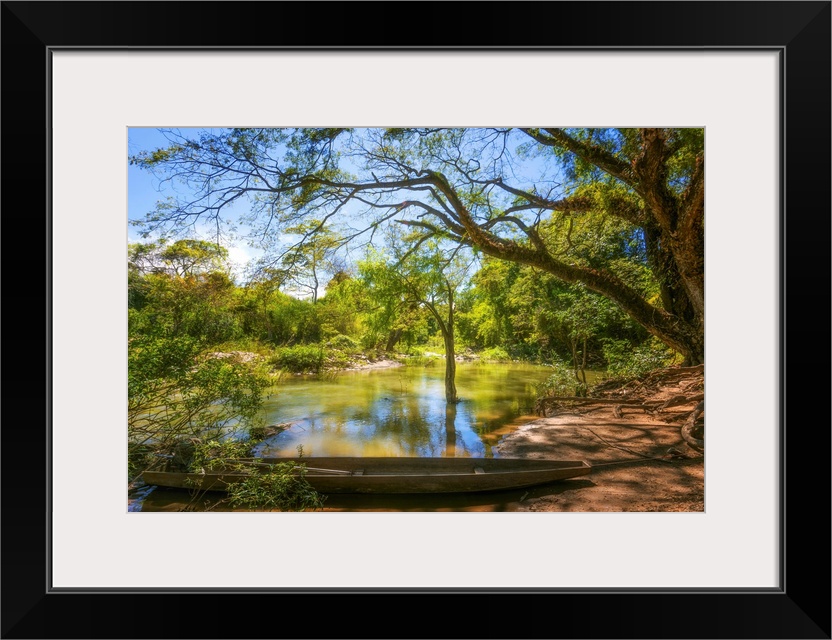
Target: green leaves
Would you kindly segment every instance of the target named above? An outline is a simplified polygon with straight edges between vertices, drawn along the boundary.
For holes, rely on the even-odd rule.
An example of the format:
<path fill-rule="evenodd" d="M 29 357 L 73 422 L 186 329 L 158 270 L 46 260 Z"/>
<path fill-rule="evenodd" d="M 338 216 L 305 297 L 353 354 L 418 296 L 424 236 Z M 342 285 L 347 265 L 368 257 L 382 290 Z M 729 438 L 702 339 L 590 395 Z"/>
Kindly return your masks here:
<path fill-rule="evenodd" d="M 148 168 L 168 162 L 172 160 L 186 149 L 180 145 L 173 145 L 167 148 L 160 148 L 153 151 L 143 151 L 129 158 L 129 164 Z"/>
<path fill-rule="evenodd" d="M 273 256 L 287 232 L 301 230 L 301 240 L 285 254 L 290 263 L 282 268 L 299 272 L 315 298 L 318 257 L 326 229 L 338 220 L 356 242 L 374 241 L 397 222 L 420 234 L 407 238 L 412 248 L 429 239 L 470 246 L 482 254 L 536 267 L 569 283 L 582 283 L 615 303 L 648 331 L 695 360 L 703 358 L 704 294 L 704 215 L 704 132 L 700 129 L 633 128 L 320 128 L 242 129 L 194 134 L 168 133 L 171 146 L 137 158 L 162 177 L 185 185 L 173 205 L 163 204 L 145 220 L 149 230 L 175 229 L 207 222 L 218 228 L 230 223 L 220 213 L 247 200 L 243 216 L 252 238 L 272 244 Z M 438 272 L 421 256 L 421 274 Z"/>
<path fill-rule="evenodd" d="M 131 452 L 152 445 L 155 451 L 168 452 L 182 439 L 194 437 L 216 437 L 255 418 L 262 404 L 262 392 L 271 382 L 256 361 L 248 363 L 207 353 L 198 340 L 185 336 L 174 337 L 149 335 L 131 337 L 128 344 L 128 447 Z M 134 473 L 140 471 L 140 457 L 131 455 Z"/>
<path fill-rule="evenodd" d="M 255 470 L 242 482 L 231 484 L 228 489 L 229 502 L 232 506 L 261 509 L 276 509 L 280 511 L 292 511 L 296 512 L 319 509 L 324 506 L 325 497 L 315 491 L 305 478 L 306 468 L 305 464 L 279 463 Z"/>

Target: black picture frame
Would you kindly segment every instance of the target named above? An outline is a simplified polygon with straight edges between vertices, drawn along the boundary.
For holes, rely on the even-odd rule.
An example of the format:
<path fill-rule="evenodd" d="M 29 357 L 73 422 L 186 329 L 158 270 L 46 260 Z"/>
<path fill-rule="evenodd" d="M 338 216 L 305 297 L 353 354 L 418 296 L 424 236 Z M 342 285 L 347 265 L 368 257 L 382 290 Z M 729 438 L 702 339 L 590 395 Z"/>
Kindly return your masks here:
<path fill-rule="evenodd" d="M 2 638 L 396 638 L 469 637 L 536 638 L 830 638 L 830 431 L 829 427 L 830 157 L 830 2 L 542 2 L 438 3 L 284 2 L 2 2 L 2 226 L 4 323 L 2 465 Z M 50 268 L 50 215 L 49 88 L 50 52 L 62 48 L 105 50 L 133 47 L 210 49 L 215 47 L 412 49 L 445 48 L 479 50 L 515 48 L 778 50 L 783 78 L 781 262 L 781 477 L 781 587 L 774 590 L 619 590 L 442 592 L 429 590 L 285 593 L 216 591 L 201 593 L 98 592 L 54 593 L 49 588 L 49 460 L 50 390 L 50 338 Z M 754 461 L 737 452 L 737 463 L 753 473 Z M 684 563 L 684 550 L 666 561 Z"/>

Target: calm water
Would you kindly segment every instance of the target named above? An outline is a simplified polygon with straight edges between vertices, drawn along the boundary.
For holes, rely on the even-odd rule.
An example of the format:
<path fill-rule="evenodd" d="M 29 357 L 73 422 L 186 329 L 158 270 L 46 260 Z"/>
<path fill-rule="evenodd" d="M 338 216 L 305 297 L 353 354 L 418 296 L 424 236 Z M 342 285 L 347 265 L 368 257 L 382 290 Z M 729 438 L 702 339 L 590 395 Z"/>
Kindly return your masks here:
<path fill-rule="evenodd" d="M 551 373 L 551 368 L 525 364 L 458 363 L 456 382 L 460 403 L 447 407 L 444 397 L 444 361 L 439 361 L 434 365 L 340 372 L 325 381 L 306 376 L 295 376 L 270 389 L 264 404 L 263 416 L 267 424 L 291 423 L 289 428 L 261 443 L 255 454 L 266 456 L 295 456 L 300 445 L 304 456 L 413 456 L 496 457 L 494 447 L 504 436 L 537 417 L 533 412 L 536 385 L 546 380 Z M 476 511 L 507 510 L 527 492 L 506 493 L 497 504 L 492 496 L 329 496 L 326 510 L 472 510 Z M 128 508 L 132 511 L 181 511 L 190 509 L 188 491 L 146 488 L 131 495 Z"/>
<path fill-rule="evenodd" d="M 308 456 L 448 456 L 493 457 L 492 448 L 505 433 L 534 418 L 535 387 L 551 374 L 550 368 L 535 365 L 458 363 L 456 382 L 460 403 L 447 406 L 444 396 L 444 362 L 439 362 L 432 367 L 401 367 L 340 373 L 330 381 L 296 377 L 271 389 L 263 411 L 267 424 L 292 423 L 290 428 L 264 442 L 256 452 L 262 455 L 296 455 L 298 445 Z"/>

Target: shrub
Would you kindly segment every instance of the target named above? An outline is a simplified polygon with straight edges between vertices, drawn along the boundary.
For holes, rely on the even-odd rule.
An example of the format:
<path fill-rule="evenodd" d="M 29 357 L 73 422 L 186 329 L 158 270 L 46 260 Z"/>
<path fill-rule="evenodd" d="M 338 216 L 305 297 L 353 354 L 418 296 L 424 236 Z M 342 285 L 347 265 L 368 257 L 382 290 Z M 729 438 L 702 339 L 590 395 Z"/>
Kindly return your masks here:
<path fill-rule="evenodd" d="M 236 440 L 230 439 L 221 441 L 215 439 L 202 442 L 194 442 L 193 455 L 190 464 L 190 470 L 195 473 L 205 469 L 211 470 L 223 467 L 238 459 L 247 457 L 251 455 L 251 442 L 244 440 Z"/>
<path fill-rule="evenodd" d="M 416 366 L 427 367 L 436 366 L 442 359 L 438 356 L 434 356 L 414 355 L 412 356 L 407 356 L 407 358 L 401 361 L 408 366 Z"/>
<path fill-rule="evenodd" d="M 558 363 L 554 365 L 552 375 L 545 381 L 537 386 L 536 391 L 538 396 L 544 397 L 547 396 L 586 396 L 587 390 L 587 385 L 576 379 L 575 373 L 573 369 L 566 365 Z"/>
<path fill-rule="evenodd" d="M 651 371 L 673 365 L 678 355 L 656 338 L 652 337 L 640 345 L 632 346 L 627 340 L 605 340 L 603 348 L 605 358 L 608 364 L 608 373 L 616 378 L 629 379 L 637 378 Z"/>
<path fill-rule="evenodd" d="M 233 506 L 254 508 L 277 509 L 281 511 L 299 511 L 322 508 L 325 498 L 312 487 L 305 478 L 306 466 L 287 462 L 267 466 L 252 473 L 243 481 L 229 485 L 228 490 L 229 503 Z"/>
<path fill-rule="evenodd" d="M 511 357 L 507 351 L 501 347 L 497 346 L 483 350 L 480 354 L 480 358 L 485 361 L 498 362 L 502 362 L 511 361 Z"/>
<path fill-rule="evenodd" d="M 338 334 L 329 339 L 326 346 L 349 353 L 354 353 L 361 350 L 361 344 L 349 336 L 341 334 Z"/>
<path fill-rule="evenodd" d="M 258 509 L 276 509 L 282 511 L 301 511 L 322 508 L 325 498 L 314 489 L 305 478 L 306 470 L 305 465 L 288 462 L 276 464 L 257 464 L 253 461 L 240 460 L 251 455 L 251 447 L 255 440 L 243 438 L 238 440 L 214 440 L 194 443 L 190 471 L 198 473 L 204 470 L 216 470 L 221 469 L 249 473 L 242 482 L 227 485 L 227 500 L 231 506 Z"/>
<path fill-rule="evenodd" d="M 229 358 L 217 358 L 203 352 L 199 341 L 186 337 L 137 336 L 128 341 L 128 477 L 132 478 L 159 459 L 157 454 L 169 455 L 180 442 L 188 439 L 213 437 L 236 425 L 244 428 L 255 419 L 262 405 L 262 393 L 270 381 L 257 362 L 244 362 Z"/>
<path fill-rule="evenodd" d="M 297 345 L 289 347 L 282 347 L 275 349 L 274 355 L 268 360 L 269 364 L 273 365 L 294 373 L 318 373 L 322 370 L 325 361 L 324 356 L 324 348 L 320 345 Z"/>
<path fill-rule="evenodd" d="M 329 350 L 325 352 L 325 364 L 327 368 L 339 369 L 347 367 L 350 363 L 350 359 L 348 354 L 344 352 L 336 350 Z"/>

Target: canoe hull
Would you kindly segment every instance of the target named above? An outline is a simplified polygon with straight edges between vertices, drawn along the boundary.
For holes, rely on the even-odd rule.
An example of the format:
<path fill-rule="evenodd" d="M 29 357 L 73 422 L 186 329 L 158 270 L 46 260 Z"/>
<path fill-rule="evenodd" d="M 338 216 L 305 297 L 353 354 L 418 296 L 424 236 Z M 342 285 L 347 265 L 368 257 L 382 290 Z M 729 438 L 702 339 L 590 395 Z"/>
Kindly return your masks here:
<path fill-rule="evenodd" d="M 360 457 L 330 457 L 326 458 L 265 458 L 258 461 L 266 465 L 289 462 L 306 465 L 305 477 L 312 487 L 322 494 L 411 494 L 464 493 L 518 489 L 586 475 L 591 472 L 591 466 L 584 461 L 525 460 L 520 459 Z M 229 484 L 245 480 L 246 474 L 235 472 L 208 472 L 204 474 L 194 474 L 159 471 L 145 471 L 144 481 L 152 485 L 223 492 Z"/>

